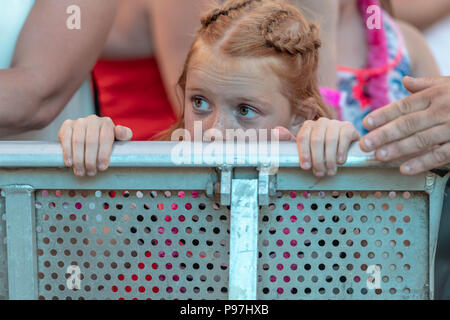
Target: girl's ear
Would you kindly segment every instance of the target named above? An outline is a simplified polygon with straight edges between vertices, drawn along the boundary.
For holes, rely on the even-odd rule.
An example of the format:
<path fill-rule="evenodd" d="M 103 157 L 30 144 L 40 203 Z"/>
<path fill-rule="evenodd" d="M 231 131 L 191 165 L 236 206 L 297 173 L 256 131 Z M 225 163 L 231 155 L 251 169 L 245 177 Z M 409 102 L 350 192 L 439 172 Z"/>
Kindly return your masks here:
<path fill-rule="evenodd" d="M 177 85 L 175 89 L 176 89 L 176 94 L 178 102 L 178 105 L 175 111 L 177 117 L 181 117 L 183 115 L 185 99 L 185 93 L 182 87 L 178 84 Z"/>
<path fill-rule="evenodd" d="M 294 112 L 292 119 L 291 126 L 291 132 L 296 135 L 305 121 L 310 120 L 315 120 L 319 115 L 317 111 L 316 103 L 315 99 L 311 97 L 301 103 L 296 109 L 301 111 L 299 112 Z"/>

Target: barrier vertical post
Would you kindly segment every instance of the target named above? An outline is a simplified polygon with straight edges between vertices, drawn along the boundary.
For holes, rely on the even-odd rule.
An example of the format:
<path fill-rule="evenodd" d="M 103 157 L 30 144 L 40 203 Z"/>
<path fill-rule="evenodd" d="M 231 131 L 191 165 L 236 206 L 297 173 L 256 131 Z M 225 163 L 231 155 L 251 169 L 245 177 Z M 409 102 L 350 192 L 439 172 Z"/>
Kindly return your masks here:
<path fill-rule="evenodd" d="M 258 247 L 257 243 L 258 233 L 258 180 L 244 180 L 232 179 L 230 238 L 230 258 L 229 281 L 229 300 L 256 300 L 257 296 L 257 263 Z"/>
<path fill-rule="evenodd" d="M 5 193 L 6 220 L 7 230 L 8 281 L 9 285 L 9 300 L 31 300 L 36 299 L 38 294 L 37 281 L 37 259 L 35 229 L 34 190 L 31 186 L 19 186 L 9 186 L 2 189 Z"/>
<path fill-rule="evenodd" d="M 445 187 L 450 177 L 450 173 L 443 177 L 438 177 L 435 173 L 431 173 L 426 177 L 425 190 L 429 195 L 429 245 L 429 295 L 430 300 L 434 300 L 435 262 L 435 258 L 436 254 L 439 230 L 443 205 L 444 203 Z"/>

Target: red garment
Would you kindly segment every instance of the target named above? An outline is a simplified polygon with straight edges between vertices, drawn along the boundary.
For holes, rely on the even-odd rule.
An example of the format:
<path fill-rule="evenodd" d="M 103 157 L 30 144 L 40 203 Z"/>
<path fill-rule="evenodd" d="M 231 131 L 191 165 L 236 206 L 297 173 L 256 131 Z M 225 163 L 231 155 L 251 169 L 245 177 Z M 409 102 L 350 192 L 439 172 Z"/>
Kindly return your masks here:
<path fill-rule="evenodd" d="M 155 135 L 171 127 L 176 120 L 176 118 L 164 87 L 157 63 L 154 57 L 134 60 L 102 60 L 98 61 L 93 71 L 98 90 L 98 97 L 100 104 L 100 115 L 104 117 L 110 117 L 116 125 L 122 125 L 131 128 L 133 132 L 133 140 L 143 141 L 149 140 Z"/>

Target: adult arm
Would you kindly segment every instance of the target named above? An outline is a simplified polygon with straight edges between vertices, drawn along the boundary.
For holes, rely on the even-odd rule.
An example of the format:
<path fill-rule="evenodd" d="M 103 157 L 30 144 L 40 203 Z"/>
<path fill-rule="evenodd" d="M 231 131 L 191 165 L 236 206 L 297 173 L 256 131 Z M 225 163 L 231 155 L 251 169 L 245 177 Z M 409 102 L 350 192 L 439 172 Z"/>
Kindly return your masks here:
<path fill-rule="evenodd" d="M 18 40 L 11 65 L 9 69 L 0 70 L 0 136 L 21 133 L 26 131 L 44 128 L 54 120 L 89 74 L 102 49 L 115 15 L 117 0 L 40 0 L 35 3 L 24 25 Z M 65 23 L 70 16 L 66 11 L 70 5 L 77 5 L 81 10 L 81 29 L 70 30 Z"/>
<path fill-rule="evenodd" d="M 446 0 L 430 0 L 426 1 L 422 0 L 393 0 L 392 3 L 396 17 L 410 23 L 420 29 L 425 29 L 450 14 L 450 1 Z"/>
<path fill-rule="evenodd" d="M 160 67 L 164 83 L 172 104 L 179 115 L 182 101 L 178 101 L 176 93 L 176 85 L 183 70 L 184 63 L 193 41 L 197 30 L 200 26 L 200 16 L 210 8 L 211 0 L 185 0 L 181 1 L 177 0 L 151 0 L 149 8 L 150 12 L 151 27 L 153 36 L 155 51 Z"/>
<path fill-rule="evenodd" d="M 411 76 L 416 78 L 429 77 L 435 77 L 440 76 L 440 71 L 436 60 L 425 38 L 420 31 L 410 24 L 397 20 L 397 24 L 404 37 L 406 47 L 411 59 Z"/>

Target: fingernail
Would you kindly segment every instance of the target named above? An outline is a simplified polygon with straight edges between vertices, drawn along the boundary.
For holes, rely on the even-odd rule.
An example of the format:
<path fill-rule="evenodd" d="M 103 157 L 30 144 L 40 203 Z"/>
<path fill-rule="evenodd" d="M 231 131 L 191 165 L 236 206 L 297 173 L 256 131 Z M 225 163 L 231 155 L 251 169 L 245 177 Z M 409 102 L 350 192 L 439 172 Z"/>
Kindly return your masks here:
<path fill-rule="evenodd" d="M 94 171 L 88 171 L 87 175 L 88 173 L 88 176 L 92 177 L 96 175 L 96 172 Z"/>
<path fill-rule="evenodd" d="M 102 163 L 102 164 L 99 165 L 99 170 L 102 170 L 103 171 L 107 169 L 107 165 Z"/>
<path fill-rule="evenodd" d="M 343 161 L 344 163 L 345 159 L 343 155 L 339 155 L 338 157 L 338 161 L 342 163 Z"/>
<path fill-rule="evenodd" d="M 327 174 L 330 176 L 334 176 L 336 174 L 336 170 L 332 169 L 331 169 L 327 171 Z"/>
<path fill-rule="evenodd" d="M 304 162 L 303 167 L 306 171 L 307 170 L 311 169 L 311 163 L 307 161 L 308 162 Z"/>
<path fill-rule="evenodd" d="M 372 149 L 373 145 L 373 142 L 371 140 L 367 139 L 365 139 L 365 142 L 364 142 L 367 147 L 371 149 Z"/>
<path fill-rule="evenodd" d="M 72 166 L 72 158 L 68 158 L 67 161 L 68 165 L 71 166 Z"/>
<path fill-rule="evenodd" d="M 412 172 L 412 168 L 408 165 L 407 165 L 403 167 L 403 171 L 409 174 L 410 173 Z"/>
<path fill-rule="evenodd" d="M 371 117 L 370 116 L 367 120 L 368 125 L 371 127 L 375 126 L 374 125 L 374 119 Z"/>
<path fill-rule="evenodd" d="M 76 170 L 75 173 L 77 176 L 83 176 L 84 174 L 85 173 L 81 170 Z"/>
<path fill-rule="evenodd" d="M 324 175 L 324 173 L 322 172 L 316 172 L 315 175 L 319 177 L 323 177 Z"/>

